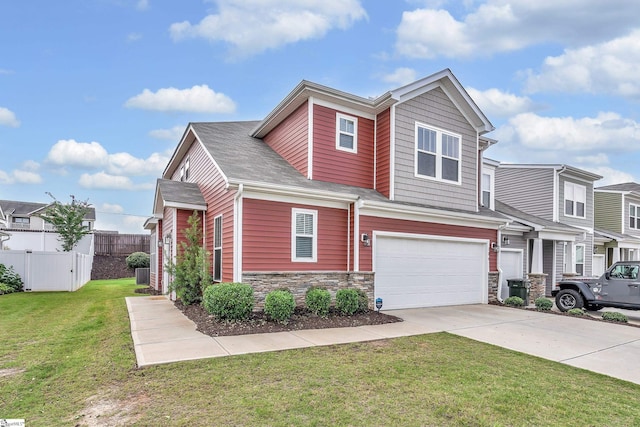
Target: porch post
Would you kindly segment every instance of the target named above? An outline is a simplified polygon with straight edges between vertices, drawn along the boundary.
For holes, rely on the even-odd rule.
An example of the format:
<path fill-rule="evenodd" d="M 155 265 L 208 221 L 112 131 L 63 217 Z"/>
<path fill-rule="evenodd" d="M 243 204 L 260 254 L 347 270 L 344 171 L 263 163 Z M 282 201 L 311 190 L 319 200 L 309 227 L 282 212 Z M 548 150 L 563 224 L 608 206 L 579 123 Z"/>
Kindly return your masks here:
<path fill-rule="evenodd" d="M 569 241 L 565 243 L 565 254 L 564 252 L 565 259 L 566 269 L 565 273 L 568 273 L 573 275 L 576 274 L 575 263 L 575 253 L 574 246 L 573 242 Z"/>
<path fill-rule="evenodd" d="M 543 274 L 543 251 L 542 240 L 539 238 L 534 238 L 533 241 L 532 262 L 531 265 L 531 273 L 539 274 Z"/>
<path fill-rule="evenodd" d="M 614 247 L 613 250 L 612 264 L 613 263 L 620 261 L 621 257 L 620 256 L 620 248 L 618 247 Z"/>

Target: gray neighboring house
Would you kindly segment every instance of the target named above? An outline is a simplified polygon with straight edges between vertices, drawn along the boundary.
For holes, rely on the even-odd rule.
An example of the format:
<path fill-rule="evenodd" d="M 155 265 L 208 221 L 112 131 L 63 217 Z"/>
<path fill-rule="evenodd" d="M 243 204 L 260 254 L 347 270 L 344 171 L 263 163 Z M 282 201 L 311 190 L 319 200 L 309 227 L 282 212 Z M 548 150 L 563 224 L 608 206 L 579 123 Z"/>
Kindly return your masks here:
<path fill-rule="evenodd" d="M 599 187 L 594 190 L 595 216 L 595 225 L 596 233 L 599 238 L 593 252 L 601 256 L 604 270 L 616 261 L 640 260 L 640 184 L 632 182 L 624 183 Z"/>
<path fill-rule="evenodd" d="M 503 237 L 502 250 L 518 245 L 522 247 L 523 258 L 522 263 L 525 272 L 531 275 L 541 276 L 544 283 L 545 294 L 549 295 L 563 277 L 579 275 L 588 276 L 593 275 L 594 223 L 594 182 L 603 178 L 599 175 L 564 164 L 500 164 L 494 169 L 495 181 L 494 186 L 497 211 L 517 220 L 522 224 L 531 226 L 531 231 L 523 233 L 519 238 L 512 232 L 507 245 Z"/>

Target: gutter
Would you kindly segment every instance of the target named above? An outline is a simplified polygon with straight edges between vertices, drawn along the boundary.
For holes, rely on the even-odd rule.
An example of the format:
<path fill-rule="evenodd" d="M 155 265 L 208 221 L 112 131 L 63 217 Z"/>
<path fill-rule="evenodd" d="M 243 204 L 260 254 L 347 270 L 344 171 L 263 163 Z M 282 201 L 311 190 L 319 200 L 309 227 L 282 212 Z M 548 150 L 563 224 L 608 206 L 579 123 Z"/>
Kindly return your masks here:
<path fill-rule="evenodd" d="M 233 274 L 234 282 L 242 282 L 242 267 L 241 263 L 242 255 L 242 227 L 241 223 L 243 214 L 242 213 L 242 197 L 244 190 L 244 185 L 240 183 L 234 197 L 234 233 Z M 215 235 L 214 240 L 215 242 Z"/>

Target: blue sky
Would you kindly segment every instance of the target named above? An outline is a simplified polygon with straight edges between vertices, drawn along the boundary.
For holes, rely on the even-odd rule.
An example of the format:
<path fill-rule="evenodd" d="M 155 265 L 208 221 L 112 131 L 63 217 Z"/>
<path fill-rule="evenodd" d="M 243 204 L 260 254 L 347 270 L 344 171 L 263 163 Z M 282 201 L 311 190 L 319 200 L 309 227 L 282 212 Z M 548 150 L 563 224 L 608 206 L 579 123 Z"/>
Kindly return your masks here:
<path fill-rule="evenodd" d="M 488 135 L 500 142 L 487 152 L 490 158 L 506 162 L 567 163 L 605 176 L 597 185 L 639 180 L 640 153 L 640 14 L 636 4 L 627 0 L 517 0 L 456 1 L 306 0 L 68 0 L 64 1 L 27 0 L 0 2 L 0 199 L 48 202 L 47 191 L 63 202 L 72 194 L 95 205 L 98 214 L 97 228 L 142 233 L 142 222 L 151 214 L 155 183 L 189 121 L 261 120 L 303 79 L 362 96 L 374 96 L 449 67 L 497 129 Z"/>

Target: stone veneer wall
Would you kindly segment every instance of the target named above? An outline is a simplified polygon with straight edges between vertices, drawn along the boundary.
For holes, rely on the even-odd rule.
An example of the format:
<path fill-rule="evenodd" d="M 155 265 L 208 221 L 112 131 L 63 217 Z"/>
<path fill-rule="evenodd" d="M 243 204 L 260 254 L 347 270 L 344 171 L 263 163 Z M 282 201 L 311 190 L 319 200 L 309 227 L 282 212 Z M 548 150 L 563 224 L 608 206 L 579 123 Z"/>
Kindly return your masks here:
<path fill-rule="evenodd" d="M 547 274 L 539 274 L 529 273 L 528 277 L 530 285 L 529 294 L 529 304 L 534 304 L 536 299 L 540 297 L 545 297 L 546 291 L 546 280 Z"/>
<path fill-rule="evenodd" d="M 256 309 L 263 309 L 264 301 L 267 293 L 273 290 L 286 288 L 290 290 L 294 295 L 297 306 L 304 306 L 306 291 L 311 287 L 321 287 L 329 290 L 334 301 L 337 290 L 347 288 L 355 288 L 363 290 L 367 294 L 369 301 L 369 308 L 374 309 L 374 272 L 368 272 L 247 272 L 243 272 L 243 282 L 252 286 L 256 300 Z"/>
<path fill-rule="evenodd" d="M 499 272 L 488 272 L 488 302 L 490 303 L 494 302 L 498 302 L 498 291 L 499 279 L 500 275 Z"/>

